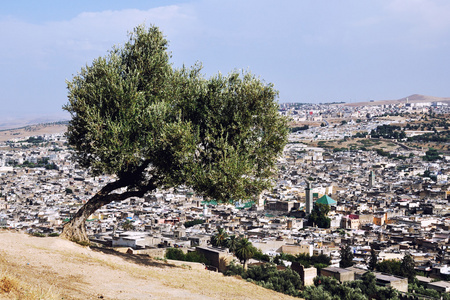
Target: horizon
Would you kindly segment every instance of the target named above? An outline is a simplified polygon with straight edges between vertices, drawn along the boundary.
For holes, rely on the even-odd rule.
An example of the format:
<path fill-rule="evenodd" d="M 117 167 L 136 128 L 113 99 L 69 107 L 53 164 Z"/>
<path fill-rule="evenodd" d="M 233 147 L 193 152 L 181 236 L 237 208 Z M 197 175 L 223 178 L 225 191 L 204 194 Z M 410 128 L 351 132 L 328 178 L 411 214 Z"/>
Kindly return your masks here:
<path fill-rule="evenodd" d="M 51 124 L 49 123 L 69 122 L 71 119 L 68 114 L 65 118 L 56 115 L 52 116 L 40 115 L 42 116 L 35 116 L 28 118 L 16 118 L 2 119 L 0 122 L 0 131 L 4 131 L 21 129 L 29 126 Z M 338 101 L 319 103 L 295 102 L 278 102 L 279 105 L 286 104 L 300 104 L 309 105 L 346 104 L 354 104 L 361 103 L 361 105 L 366 105 L 366 103 L 372 103 L 368 105 L 377 105 L 377 102 L 389 102 L 406 101 L 407 98 L 412 97 L 425 97 L 425 99 L 410 99 L 411 102 L 430 102 L 439 101 L 450 102 L 450 97 L 438 97 L 426 95 L 416 94 L 411 95 L 407 96 L 397 99 L 382 100 L 378 99 L 371 99 L 366 101 L 356 102 L 343 102 L 345 101 L 338 102 Z"/>
<path fill-rule="evenodd" d="M 70 118 L 61 108 L 68 101 L 65 80 L 71 80 L 73 76 L 99 56 L 105 56 L 113 46 L 123 44 L 127 39 L 127 33 L 140 24 L 154 24 L 162 30 L 168 41 L 174 67 L 190 66 L 201 61 L 206 77 L 235 70 L 248 70 L 268 83 L 272 83 L 279 92 L 278 103 L 296 103 L 365 102 L 371 100 L 394 100 L 416 93 L 438 97 L 450 97 L 450 88 L 447 83 L 448 79 L 450 43 L 450 22 L 446 16 L 450 14 L 450 3 L 442 0 L 377 0 L 369 3 L 347 0 L 336 2 L 329 0 L 317 2 L 287 0 L 277 3 L 270 1 L 225 1 L 188 0 L 152 1 L 134 0 L 125 2 L 116 0 L 80 1 L 75 4 L 47 0 L 37 1 L 6 2 L 0 11 L 1 38 L 7 46 L 0 50 L 0 63 L 5 71 L 0 74 L 1 104 L 0 121 L 41 117 Z"/>

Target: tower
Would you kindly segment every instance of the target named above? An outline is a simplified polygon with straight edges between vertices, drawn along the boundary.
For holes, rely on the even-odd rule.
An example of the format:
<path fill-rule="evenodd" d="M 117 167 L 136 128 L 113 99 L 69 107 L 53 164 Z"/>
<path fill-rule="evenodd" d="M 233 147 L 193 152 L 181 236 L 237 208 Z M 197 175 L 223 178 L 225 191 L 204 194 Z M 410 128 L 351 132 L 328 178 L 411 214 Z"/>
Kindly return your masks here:
<path fill-rule="evenodd" d="M 306 214 L 311 214 L 313 207 L 313 200 L 312 185 L 310 181 L 306 180 L 306 189 L 305 187 L 306 200 L 305 202 L 306 206 L 305 208 Z"/>
<path fill-rule="evenodd" d="M 262 191 L 258 197 L 256 205 L 259 207 L 264 207 L 265 203 L 264 191 L 263 193 Z"/>
<path fill-rule="evenodd" d="M 369 188 L 373 188 L 375 184 L 375 175 L 373 171 L 374 170 L 370 171 L 369 180 Z"/>

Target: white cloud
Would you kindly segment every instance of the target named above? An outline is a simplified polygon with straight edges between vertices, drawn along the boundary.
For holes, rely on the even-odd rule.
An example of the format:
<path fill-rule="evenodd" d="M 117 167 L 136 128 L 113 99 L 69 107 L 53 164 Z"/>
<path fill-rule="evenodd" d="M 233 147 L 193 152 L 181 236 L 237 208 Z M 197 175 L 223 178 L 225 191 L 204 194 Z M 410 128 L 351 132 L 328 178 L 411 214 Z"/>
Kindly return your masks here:
<path fill-rule="evenodd" d="M 0 39 L 8 45 L 0 50 L 1 60 L 25 59 L 31 64 L 44 68 L 53 62 L 55 56 L 66 57 L 68 61 L 74 60 L 79 61 L 89 61 L 93 58 L 105 54 L 113 45 L 122 44 L 126 41 L 128 32 L 140 24 L 154 24 L 160 27 L 166 36 L 174 35 L 181 29 L 186 30 L 190 24 L 195 23 L 195 19 L 186 13 L 178 6 L 168 6 L 145 10 L 129 9 L 118 11 L 84 12 L 70 20 L 57 22 L 50 22 L 42 24 L 34 24 L 11 18 L 0 19 L 0 27 L 9 29 L 0 32 Z"/>
<path fill-rule="evenodd" d="M 450 2 L 446 0 L 393 0 L 387 5 L 387 9 L 392 15 L 392 19 L 396 19 L 410 27 L 409 32 L 412 36 L 425 38 L 426 37 L 438 38 L 450 32 Z"/>
<path fill-rule="evenodd" d="M 122 44 L 127 41 L 127 33 L 140 24 L 156 24 L 170 40 L 171 36 L 183 37 L 179 41 L 188 41 L 189 37 L 186 33 L 196 25 L 196 18 L 192 15 L 189 7 L 167 6 L 146 10 L 129 9 L 117 11 L 84 12 L 69 20 L 57 21 L 42 23 L 34 23 L 10 17 L 0 17 L 0 39 L 2 43 L 0 50 L 0 65 L 5 72 L 0 73 L 1 90 L 0 101 L 2 105 L 0 116 L 9 115 L 17 116 L 28 113 L 47 114 L 60 112 L 66 98 L 66 90 L 65 79 L 70 79 L 75 74 L 86 64 L 90 64 L 94 58 L 105 55 L 115 45 Z"/>

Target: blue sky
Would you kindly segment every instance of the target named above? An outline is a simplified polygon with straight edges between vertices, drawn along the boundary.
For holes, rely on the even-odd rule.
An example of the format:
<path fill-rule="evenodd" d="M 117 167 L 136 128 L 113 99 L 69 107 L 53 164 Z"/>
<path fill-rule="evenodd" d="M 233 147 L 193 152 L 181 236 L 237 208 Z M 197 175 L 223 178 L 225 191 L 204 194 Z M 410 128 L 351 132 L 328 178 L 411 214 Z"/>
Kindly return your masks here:
<path fill-rule="evenodd" d="M 96 57 L 105 55 L 112 46 L 123 44 L 127 39 L 127 33 L 141 23 L 158 25 L 168 39 L 174 67 L 194 65 L 198 60 L 203 63 L 205 75 L 211 76 L 219 72 L 226 73 L 235 69 L 249 70 L 267 82 L 273 83 L 280 93 L 280 102 L 309 102 L 356 101 L 398 99 L 415 93 L 441 97 L 450 97 L 450 1 L 446 0 L 320 0 L 229 0 L 139 1 L 97 0 L 93 1 L 21 0 L 2 3 L 0 10 L 0 66 L 0 120 L 46 116 L 68 118 L 61 108 L 67 101 L 66 81 Z"/>

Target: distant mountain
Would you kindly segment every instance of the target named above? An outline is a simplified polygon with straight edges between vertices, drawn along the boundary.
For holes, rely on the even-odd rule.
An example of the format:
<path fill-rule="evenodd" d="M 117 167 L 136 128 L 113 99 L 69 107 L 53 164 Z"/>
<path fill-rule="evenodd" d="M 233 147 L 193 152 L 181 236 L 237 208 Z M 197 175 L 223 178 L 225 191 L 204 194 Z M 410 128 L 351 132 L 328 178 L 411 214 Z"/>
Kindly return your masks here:
<path fill-rule="evenodd" d="M 69 117 L 53 116 L 44 116 L 40 117 L 20 118 L 13 119 L 15 118 L 0 118 L 0 130 L 4 130 L 11 129 L 21 128 L 26 126 L 42 124 L 58 122 L 63 122 L 68 121 Z"/>
<path fill-rule="evenodd" d="M 416 103 L 417 102 L 445 102 L 450 101 L 450 97 L 439 97 L 429 96 L 417 94 L 413 94 L 413 95 L 399 99 L 396 101 L 402 102 L 406 102 L 408 98 L 408 102 Z"/>
<path fill-rule="evenodd" d="M 400 99 L 394 100 L 380 100 L 351 103 L 346 103 L 345 106 L 360 106 L 381 105 L 392 104 L 401 103 L 405 103 L 408 101 L 409 103 L 432 102 L 450 102 L 450 97 L 439 97 L 416 94 L 414 94 Z"/>

